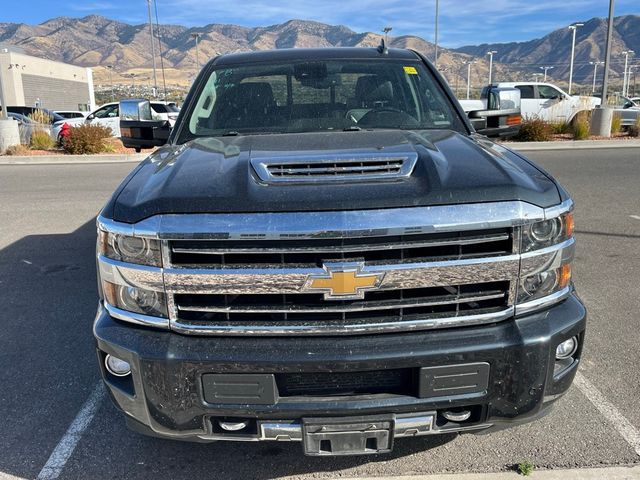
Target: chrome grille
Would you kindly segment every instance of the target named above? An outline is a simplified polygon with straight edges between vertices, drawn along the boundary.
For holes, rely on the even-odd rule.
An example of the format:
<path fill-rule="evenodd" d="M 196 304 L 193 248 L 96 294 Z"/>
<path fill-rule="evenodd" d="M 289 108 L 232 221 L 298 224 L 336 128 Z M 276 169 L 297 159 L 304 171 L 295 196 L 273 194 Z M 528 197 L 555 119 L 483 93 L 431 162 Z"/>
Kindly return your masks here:
<path fill-rule="evenodd" d="M 473 258 L 512 254 L 513 246 L 510 228 L 489 230 L 448 233 L 383 236 L 375 235 L 353 238 L 329 238 L 298 240 L 265 240 L 261 239 L 247 240 L 179 240 L 170 242 L 171 264 L 176 267 L 209 266 L 241 267 L 263 265 L 296 266 L 322 266 L 323 263 L 349 260 L 366 262 L 370 265 L 389 263 L 406 263 L 419 261 Z"/>
<path fill-rule="evenodd" d="M 381 153 L 326 157 L 307 156 L 291 158 L 253 158 L 251 162 L 256 172 L 262 181 L 270 183 L 297 183 L 341 181 L 345 182 L 374 180 L 396 179 L 407 177 L 413 172 L 417 159 L 417 154 L 413 152 L 385 154 Z"/>

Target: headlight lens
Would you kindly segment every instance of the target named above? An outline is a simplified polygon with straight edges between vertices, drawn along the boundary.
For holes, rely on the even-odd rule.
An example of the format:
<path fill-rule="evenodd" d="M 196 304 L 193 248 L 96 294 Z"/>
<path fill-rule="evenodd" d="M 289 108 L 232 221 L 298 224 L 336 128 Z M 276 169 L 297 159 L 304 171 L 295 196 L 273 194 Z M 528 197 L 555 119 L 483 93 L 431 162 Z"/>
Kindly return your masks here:
<path fill-rule="evenodd" d="M 570 238 L 573 234 L 574 225 L 572 212 L 568 212 L 558 217 L 545 220 L 528 225 L 523 228 L 522 243 L 522 252 L 526 252 L 543 248 L 559 243 Z"/>
<path fill-rule="evenodd" d="M 518 303 L 522 303 L 548 296 L 560 291 L 567 287 L 571 280 L 571 264 L 565 264 L 558 268 L 548 270 L 528 276 L 522 279 L 518 293 Z"/>
<path fill-rule="evenodd" d="M 150 290 L 143 289 L 127 285 L 118 285 L 108 282 L 103 282 L 103 290 L 105 299 L 108 304 L 120 309 L 145 315 L 167 318 L 167 310 L 166 299 L 164 293 Z"/>
<path fill-rule="evenodd" d="M 154 266 L 162 266 L 160 243 L 158 240 L 125 235 L 99 230 L 98 237 L 98 253 L 112 259 L 130 263 Z"/>

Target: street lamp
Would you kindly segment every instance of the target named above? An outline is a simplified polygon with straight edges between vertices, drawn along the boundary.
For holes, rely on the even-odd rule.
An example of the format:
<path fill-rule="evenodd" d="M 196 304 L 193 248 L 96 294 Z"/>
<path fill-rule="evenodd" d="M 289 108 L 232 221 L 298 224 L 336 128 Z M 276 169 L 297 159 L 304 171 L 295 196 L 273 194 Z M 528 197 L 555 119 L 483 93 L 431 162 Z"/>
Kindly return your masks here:
<path fill-rule="evenodd" d="M 628 84 L 629 79 L 627 78 L 628 76 L 628 58 L 631 54 L 632 57 L 635 52 L 632 50 L 627 50 L 622 52 L 623 55 L 625 55 L 625 62 L 623 76 L 623 81 L 622 94 L 623 96 L 627 96 Z"/>
<path fill-rule="evenodd" d="M 574 58 L 575 48 L 576 32 L 578 28 L 584 25 L 583 23 L 576 23 L 568 27 L 572 32 L 572 42 L 571 55 L 570 66 L 569 81 L 568 94 L 571 95 L 572 91 L 572 82 L 573 70 Z"/>
<path fill-rule="evenodd" d="M 535 73 L 533 74 L 534 80 L 537 84 L 539 81 L 539 77 L 544 75 L 541 73 Z"/>
<path fill-rule="evenodd" d="M 594 65 L 593 82 L 592 90 L 592 94 L 595 93 L 596 80 L 597 74 L 597 66 L 600 65 L 604 64 L 604 62 L 600 61 L 590 61 L 589 63 L 592 65 Z"/>
<path fill-rule="evenodd" d="M 154 78 L 153 96 L 156 97 L 157 95 L 157 74 L 156 67 L 155 46 L 155 42 L 154 38 L 151 5 L 152 0 L 147 0 L 148 7 L 149 27 L 150 36 L 151 44 L 151 49 L 153 69 L 153 80 Z"/>
<path fill-rule="evenodd" d="M 544 70 L 544 77 L 543 82 L 546 82 L 547 80 L 547 71 L 554 68 L 554 66 L 540 66 L 539 68 L 543 70 Z"/>
<path fill-rule="evenodd" d="M 115 88 L 113 82 L 113 65 L 108 65 L 105 67 L 109 70 L 110 78 L 110 84 L 112 96 L 112 101 L 115 101 Z"/>
<path fill-rule="evenodd" d="M 437 71 L 438 61 L 438 31 L 439 9 L 439 0 L 436 0 L 435 5 L 435 33 L 434 38 L 435 50 L 434 65 Z"/>
<path fill-rule="evenodd" d="M 467 64 L 467 86 L 466 99 L 469 100 L 470 98 L 470 85 L 471 65 L 477 62 L 473 61 L 465 61 L 464 64 Z"/>
<path fill-rule="evenodd" d="M 202 33 L 196 32 L 190 34 L 191 37 L 195 39 L 196 55 L 196 59 L 197 69 L 199 72 L 200 68 L 199 55 L 199 50 L 198 46 L 199 44 L 199 40 L 202 36 Z"/>
<path fill-rule="evenodd" d="M 488 82 L 490 86 L 492 82 L 492 71 L 493 55 L 498 52 L 493 50 L 492 51 L 488 51 L 487 54 L 490 58 L 489 69 L 489 75 Z"/>
<path fill-rule="evenodd" d="M 383 28 L 384 36 L 385 45 L 388 45 L 388 34 L 393 28 L 389 26 L 387 26 Z"/>

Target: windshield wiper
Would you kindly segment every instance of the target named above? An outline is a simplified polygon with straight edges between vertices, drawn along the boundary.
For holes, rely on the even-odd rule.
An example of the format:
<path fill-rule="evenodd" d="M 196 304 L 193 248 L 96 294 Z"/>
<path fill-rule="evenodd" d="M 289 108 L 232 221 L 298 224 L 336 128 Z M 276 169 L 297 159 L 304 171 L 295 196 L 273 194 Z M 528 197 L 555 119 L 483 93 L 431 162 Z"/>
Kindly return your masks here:
<path fill-rule="evenodd" d="M 238 136 L 239 134 L 239 132 L 234 130 L 230 130 L 222 133 L 222 136 Z"/>
<path fill-rule="evenodd" d="M 353 125 L 343 128 L 343 131 L 361 131 L 362 129 L 362 128 L 356 125 Z"/>

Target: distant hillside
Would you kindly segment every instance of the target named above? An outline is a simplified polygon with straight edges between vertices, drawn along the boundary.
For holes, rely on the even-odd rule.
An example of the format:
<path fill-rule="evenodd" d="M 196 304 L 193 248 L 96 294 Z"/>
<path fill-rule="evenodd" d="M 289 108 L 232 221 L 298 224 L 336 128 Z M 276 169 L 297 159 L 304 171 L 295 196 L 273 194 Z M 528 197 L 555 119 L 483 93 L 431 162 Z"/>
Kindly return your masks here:
<path fill-rule="evenodd" d="M 572 34 L 571 29 L 563 28 L 554 31 L 544 37 L 525 42 L 473 45 L 456 48 L 456 52 L 477 56 L 486 55 L 486 51 L 495 50 L 494 60 L 512 65 L 516 68 L 540 71 L 539 66 L 554 66 L 548 72 L 551 77 L 557 79 L 567 79 L 571 52 Z M 582 22 L 584 26 L 577 28 L 574 67 L 574 79 L 579 82 L 591 82 L 593 77 L 593 67 L 589 61 L 604 61 L 607 30 L 607 21 L 603 18 L 595 18 Z M 615 75 L 614 80 L 621 78 L 624 67 L 624 57 L 621 52 L 627 50 L 634 50 L 640 58 L 640 16 L 634 15 L 615 17 L 612 48 L 611 67 Z M 634 59 L 633 64 L 639 64 L 638 59 Z"/>

